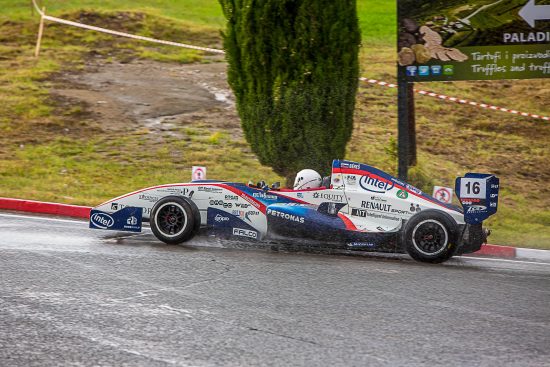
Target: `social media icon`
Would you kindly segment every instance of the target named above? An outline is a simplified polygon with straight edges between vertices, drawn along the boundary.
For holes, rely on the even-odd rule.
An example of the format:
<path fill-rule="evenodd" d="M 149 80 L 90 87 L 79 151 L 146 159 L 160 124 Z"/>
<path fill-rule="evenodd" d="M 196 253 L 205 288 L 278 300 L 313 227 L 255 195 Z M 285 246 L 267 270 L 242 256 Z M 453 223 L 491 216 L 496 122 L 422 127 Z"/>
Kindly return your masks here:
<path fill-rule="evenodd" d="M 416 76 L 417 74 L 417 66 L 408 66 L 406 69 L 406 75 L 409 76 Z"/>
<path fill-rule="evenodd" d="M 444 65 L 443 70 L 443 74 L 446 75 L 453 75 L 454 73 L 454 66 L 452 65 Z"/>
<path fill-rule="evenodd" d="M 442 66 L 440 65 L 432 65 L 431 67 L 431 71 L 432 75 L 441 75 L 442 73 Z"/>
<path fill-rule="evenodd" d="M 429 76 L 430 74 L 430 67 L 428 66 L 420 66 L 418 70 L 419 70 L 419 75 L 422 76 Z"/>

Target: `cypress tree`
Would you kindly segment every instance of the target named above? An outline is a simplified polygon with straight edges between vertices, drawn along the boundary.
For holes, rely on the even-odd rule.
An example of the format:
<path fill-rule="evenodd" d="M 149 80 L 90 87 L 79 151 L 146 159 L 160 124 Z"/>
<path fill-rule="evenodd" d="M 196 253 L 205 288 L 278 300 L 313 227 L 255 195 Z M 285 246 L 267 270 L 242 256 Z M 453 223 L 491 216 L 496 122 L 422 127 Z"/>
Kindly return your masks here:
<path fill-rule="evenodd" d="M 351 136 L 353 128 L 353 114 L 359 73 L 358 56 L 360 37 L 355 0 L 219 0 L 228 24 L 223 35 L 228 64 L 228 81 L 235 94 L 238 111 L 246 139 L 262 164 L 271 166 L 275 172 L 287 178 L 287 185 L 292 179 L 296 172 L 304 168 L 312 168 L 324 174 L 329 172 L 332 159 L 344 157 L 346 145 Z"/>

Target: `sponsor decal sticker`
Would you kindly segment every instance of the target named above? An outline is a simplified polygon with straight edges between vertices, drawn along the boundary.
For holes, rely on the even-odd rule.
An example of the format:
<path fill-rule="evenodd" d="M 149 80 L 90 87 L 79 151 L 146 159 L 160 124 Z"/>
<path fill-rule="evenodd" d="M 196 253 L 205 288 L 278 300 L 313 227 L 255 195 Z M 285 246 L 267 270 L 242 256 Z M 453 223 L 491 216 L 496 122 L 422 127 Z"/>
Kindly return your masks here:
<path fill-rule="evenodd" d="M 223 189 L 217 187 L 207 186 L 199 186 L 198 189 L 198 191 L 202 192 L 217 193 L 222 193 L 223 191 Z"/>
<path fill-rule="evenodd" d="M 279 217 L 288 220 L 303 224 L 305 222 L 305 218 L 300 216 L 290 214 L 271 209 L 267 209 L 266 215 L 272 215 L 270 216 Z"/>
<path fill-rule="evenodd" d="M 370 248 L 376 246 L 376 244 L 371 242 L 350 242 L 345 245 L 351 248 L 357 247 L 362 248 L 366 247 Z"/>
<path fill-rule="evenodd" d="M 258 193 L 253 193 L 252 197 L 259 198 L 265 200 L 277 200 L 278 197 L 276 195 L 272 195 L 264 193 L 262 193 L 256 192 Z"/>
<path fill-rule="evenodd" d="M 226 217 L 219 214 L 217 214 L 214 219 L 215 221 L 219 223 L 229 221 L 229 217 Z"/>
<path fill-rule="evenodd" d="M 399 190 L 398 192 L 397 190 L 396 197 L 397 197 L 401 199 L 407 199 L 408 197 L 408 193 L 404 190 Z"/>
<path fill-rule="evenodd" d="M 357 177 L 354 175 L 348 175 L 344 177 L 347 185 L 353 186 L 357 185 Z"/>
<path fill-rule="evenodd" d="M 394 186 L 394 182 L 386 182 L 382 180 L 377 176 L 373 175 L 366 175 L 361 177 L 359 181 L 360 186 L 365 190 L 370 192 L 379 193 L 385 193 L 392 190 Z"/>
<path fill-rule="evenodd" d="M 412 192 L 418 195 L 420 195 L 423 193 L 420 190 L 409 184 L 407 184 L 405 185 L 406 189 L 407 189 Z"/>
<path fill-rule="evenodd" d="M 363 209 L 352 208 L 352 210 L 351 215 L 353 216 L 366 217 L 367 215 L 367 211 Z"/>
<path fill-rule="evenodd" d="M 342 164 L 341 162 L 341 167 L 346 168 L 356 169 L 360 169 L 360 165 L 359 164 L 351 163 L 347 163 L 343 162 Z"/>
<path fill-rule="evenodd" d="M 256 239 L 258 238 L 258 233 L 255 231 L 246 229 L 238 228 L 233 228 L 233 235 L 238 236 L 251 238 Z"/>
<path fill-rule="evenodd" d="M 232 208 L 232 203 L 226 203 L 222 200 L 210 200 L 209 203 L 212 206 L 221 206 L 224 208 Z"/>
<path fill-rule="evenodd" d="M 316 199 L 324 199 L 335 202 L 343 202 L 344 200 L 344 195 L 340 194 L 336 194 L 324 193 L 315 192 L 313 195 L 313 198 Z"/>
<path fill-rule="evenodd" d="M 251 206 L 249 205 L 251 204 L 241 203 L 236 203 L 236 205 L 235 203 L 236 207 L 245 209 Z"/>
<path fill-rule="evenodd" d="M 140 194 L 139 197 L 140 200 L 143 200 L 151 202 L 156 202 L 160 199 L 156 196 L 154 196 L 146 194 Z"/>
<path fill-rule="evenodd" d="M 416 204 L 416 207 L 412 202 L 409 209 L 409 211 L 413 213 L 416 212 L 420 212 L 421 210 L 420 206 L 418 205 L 420 204 Z"/>
<path fill-rule="evenodd" d="M 487 210 L 487 207 L 482 205 L 475 205 L 468 207 L 467 212 L 470 214 L 475 213 L 479 213 L 484 211 Z"/>
<path fill-rule="evenodd" d="M 99 228 L 104 229 L 105 229 L 109 228 L 113 226 L 115 222 L 113 218 L 108 214 L 104 213 L 95 213 L 91 216 L 90 220 L 93 224 Z M 137 218 L 136 221 L 137 223 Z"/>
<path fill-rule="evenodd" d="M 391 205 L 377 202 L 362 201 L 361 203 L 361 207 L 367 209 L 378 211 L 386 212 L 390 212 L 391 210 Z"/>
<path fill-rule="evenodd" d="M 225 200 L 230 200 L 234 201 L 238 199 L 238 196 L 236 195 L 225 195 Z"/>

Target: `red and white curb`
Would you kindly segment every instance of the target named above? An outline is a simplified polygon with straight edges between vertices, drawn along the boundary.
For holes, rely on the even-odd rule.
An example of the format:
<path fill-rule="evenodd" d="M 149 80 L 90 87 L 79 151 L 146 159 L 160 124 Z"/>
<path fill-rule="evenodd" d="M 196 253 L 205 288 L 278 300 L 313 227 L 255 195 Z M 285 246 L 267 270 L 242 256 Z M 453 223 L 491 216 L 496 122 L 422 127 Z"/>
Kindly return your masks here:
<path fill-rule="evenodd" d="M 540 250 L 536 249 L 520 248 L 509 246 L 504 246 L 488 244 L 484 244 L 480 250 L 474 253 L 465 255 L 466 256 L 477 256 L 481 255 L 501 258 L 514 259 L 533 259 L 537 260 L 550 261 L 550 250 Z"/>
<path fill-rule="evenodd" d="M 17 211 L 40 214 L 46 214 L 69 217 L 81 218 L 88 219 L 92 208 L 91 207 L 29 200 L 6 198 L 0 197 L 0 210 L 10 210 Z M 485 244 L 479 251 L 465 256 L 477 256 L 482 255 L 501 258 L 514 259 L 532 259 L 550 261 L 550 250 L 545 250 L 529 249 L 495 245 L 489 244 Z"/>
<path fill-rule="evenodd" d="M 10 210 L 41 214 L 46 214 L 69 217 L 82 218 L 88 219 L 90 215 L 91 207 L 55 203 L 9 198 L 4 198 L 0 197 L 0 209 L 6 210 Z"/>

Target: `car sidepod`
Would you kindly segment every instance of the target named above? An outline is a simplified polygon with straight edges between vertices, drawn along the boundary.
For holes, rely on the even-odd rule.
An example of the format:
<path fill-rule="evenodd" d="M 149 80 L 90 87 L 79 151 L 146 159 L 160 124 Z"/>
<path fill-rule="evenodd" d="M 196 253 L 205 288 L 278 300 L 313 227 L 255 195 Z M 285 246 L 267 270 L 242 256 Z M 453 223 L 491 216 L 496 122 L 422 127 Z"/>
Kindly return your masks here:
<path fill-rule="evenodd" d="M 339 211 L 338 204 L 327 202 L 318 206 L 306 204 L 282 203 L 269 205 L 266 211 L 269 233 L 286 238 L 301 239 L 309 239 L 318 241 L 322 244 L 338 244 L 345 248 L 362 249 L 380 249 L 384 247 L 394 250 L 397 237 L 397 233 L 376 233 L 357 230 L 348 218 Z"/>

